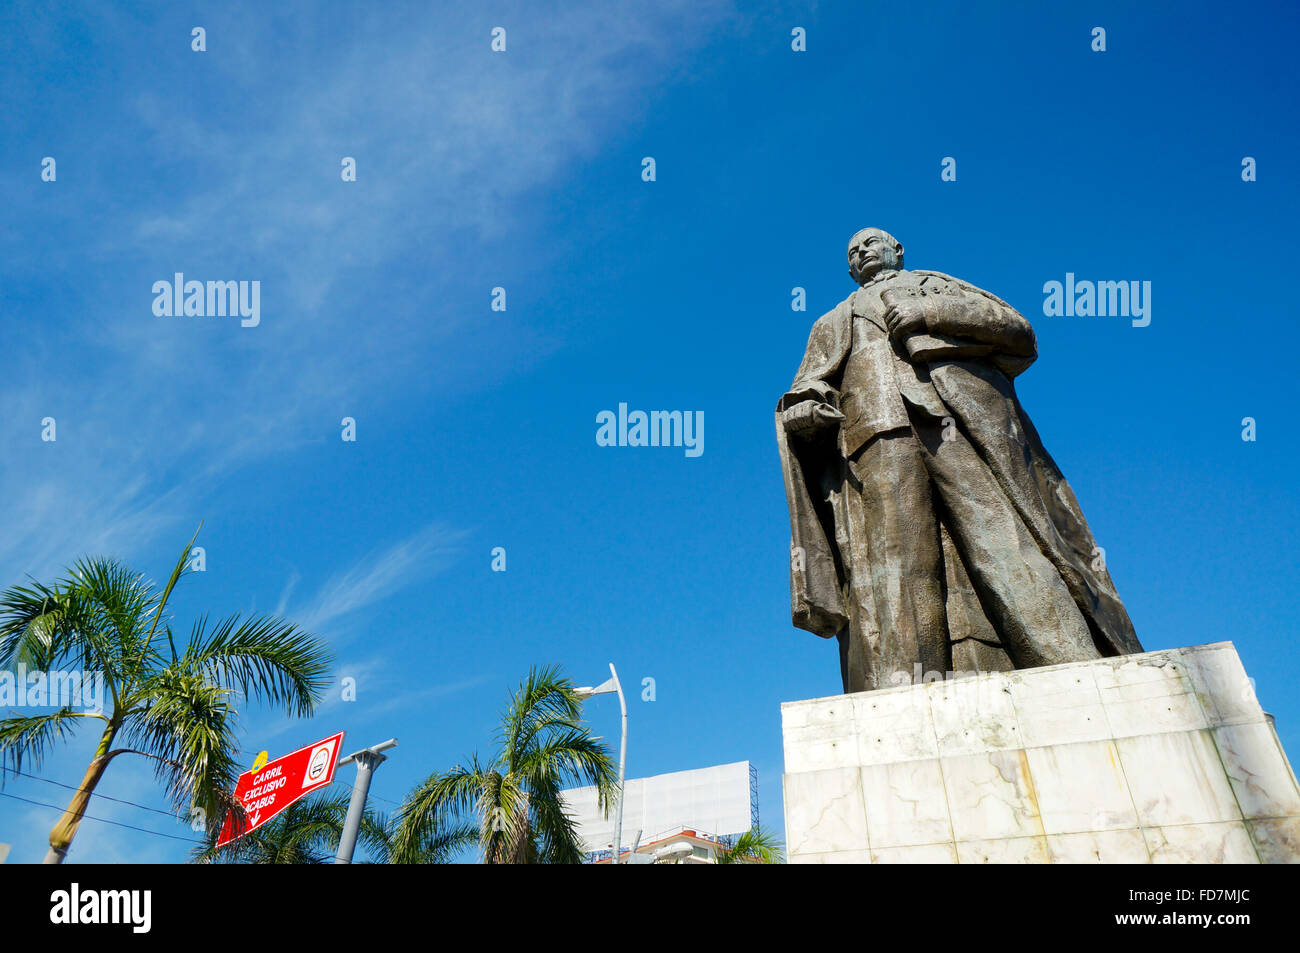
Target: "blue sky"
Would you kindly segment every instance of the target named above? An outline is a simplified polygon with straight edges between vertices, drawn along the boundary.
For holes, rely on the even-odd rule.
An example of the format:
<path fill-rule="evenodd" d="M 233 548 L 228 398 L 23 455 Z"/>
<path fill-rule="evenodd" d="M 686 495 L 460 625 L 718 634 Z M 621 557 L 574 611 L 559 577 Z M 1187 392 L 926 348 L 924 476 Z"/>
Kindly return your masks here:
<path fill-rule="evenodd" d="M 771 412 L 797 367 L 811 322 L 851 292 L 843 246 L 859 226 L 882 224 L 906 244 L 908 266 L 950 272 L 1005 297 L 1036 325 L 1041 358 L 1017 383 L 1025 407 L 1077 493 L 1146 649 L 1233 640 L 1292 754 L 1300 750 L 1295 619 L 1298 515 L 1291 361 L 1298 198 L 1293 5 L 948 3 L 747 5 L 696 1 L 640 5 L 484 3 L 288 4 L 9 4 L 0 15 L 3 381 L 0 584 L 51 578 L 81 553 L 112 553 L 161 578 L 201 520 L 208 571 L 186 580 L 177 613 L 280 612 L 327 637 L 359 698 L 330 697 L 310 722 L 247 712 L 247 755 L 283 753 L 345 728 L 349 747 L 401 739 L 371 789 L 388 809 L 420 778 L 490 744 L 498 708 L 531 664 L 557 662 L 580 683 L 600 681 L 612 659 L 630 686 L 655 678 L 656 701 L 631 703 L 630 777 L 748 759 L 758 765 L 763 822 L 780 830 L 780 702 L 839 692 L 834 648 L 788 624 L 787 521 Z M 180 271 L 192 278 L 260 280 L 261 322 L 153 315 L 151 285 Z M 1083 279 L 1152 281 L 1152 322 L 1042 315 L 1043 285 L 1070 272 Z M 618 407 L 703 411 L 705 450 L 597 447 L 595 415 Z M 179 861 L 186 844 L 87 820 L 69 861 Z M 56 811 L 0 798 L 0 835 L 15 862 L 40 860 Z M 148 768 L 117 760 L 99 793 L 162 808 Z M 182 837 L 189 828 L 137 808 L 96 798 L 91 814 Z M 41 766 L 42 777 L 75 784 L 94 744 L 88 733 Z M 21 777 L 5 793 L 62 805 L 68 791 Z M 588 703 L 595 728 L 617 741 L 617 703 Z M 357 182 L 340 181 L 341 157 L 357 158 Z M 1258 159 L 1258 182 L 1241 181 L 1242 157 Z M 808 312 L 791 312 L 792 287 L 807 289 Z M 489 50 L 494 26 L 507 28 L 507 52 Z M 957 181 L 940 181 L 942 157 L 957 158 Z M 207 29 L 207 52 L 189 49 L 193 26 Z M 791 28 L 807 29 L 807 52 L 790 50 Z M 339 439 L 343 416 L 357 420 L 357 442 Z M 42 157 L 57 159 L 57 181 L 41 182 Z M 1093 27 L 1107 29 L 1107 52 L 1090 50 Z M 45 416 L 57 419 L 57 442 L 40 441 Z M 657 181 L 641 181 L 642 157 L 656 158 Z M 506 547 L 507 572 L 490 571 L 495 546 Z M 489 309 L 495 286 L 507 288 L 507 311 Z M 1240 439 L 1245 416 L 1257 419 L 1258 440 Z"/>

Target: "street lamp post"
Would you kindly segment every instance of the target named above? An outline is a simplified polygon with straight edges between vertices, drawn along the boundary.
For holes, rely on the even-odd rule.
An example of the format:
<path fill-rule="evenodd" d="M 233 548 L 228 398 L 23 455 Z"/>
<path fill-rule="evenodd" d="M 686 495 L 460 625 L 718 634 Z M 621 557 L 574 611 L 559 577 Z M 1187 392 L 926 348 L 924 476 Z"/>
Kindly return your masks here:
<path fill-rule="evenodd" d="M 598 694 L 617 693 L 621 711 L 621 738 L 617 798 L 618 802 L 615 824 L 613 864 L 620 864 L 626 756 L 627 742 L 627 709 L 625 697 L 614 665 L 611 661 L 610 666 L 611 678 L 599 686 L 578 688 L 573 691 L 579 697 L 584 699 Z"/>

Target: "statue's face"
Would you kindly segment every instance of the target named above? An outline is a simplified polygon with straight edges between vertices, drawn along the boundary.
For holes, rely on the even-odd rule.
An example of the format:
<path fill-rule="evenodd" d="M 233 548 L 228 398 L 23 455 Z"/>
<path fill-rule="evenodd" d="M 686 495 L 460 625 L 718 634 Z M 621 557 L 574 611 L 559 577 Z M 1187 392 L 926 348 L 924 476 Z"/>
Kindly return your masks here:
<path fill-rule="evenodd" d="M 901 266 L 900 254 L 901 248 L 893 238 L 882 230 L 874 228 L 869 228 L 861 231 L 854 236 L 848 251 L 849 268 L 851 276 L 861 285 L 883 270 L 898 270 Z"/>

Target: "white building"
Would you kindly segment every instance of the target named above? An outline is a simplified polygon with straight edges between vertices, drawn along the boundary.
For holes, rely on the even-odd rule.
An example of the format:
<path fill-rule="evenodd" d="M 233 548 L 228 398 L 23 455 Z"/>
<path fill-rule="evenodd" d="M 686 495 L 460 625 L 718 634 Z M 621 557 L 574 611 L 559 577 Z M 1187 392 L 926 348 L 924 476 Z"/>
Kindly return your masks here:
<path fill-rule="evenodd" d="M 725 851 L 730 839 L 758 826 L 757 772 L 748 761 L 626 780 L 621 850 L 628 853 L 636 845 L 637 858 L 633 863 L 664 862 L 674 858 L 691 863 L 713 863 L 720 846 Z M 594 862 L 608 862 L 612 855 L 616 817 L 613 809 L 607 817 L 599 809 L 595 787 L 583 787 L 562 792 L 568 811 L 575 819 L 577 831 Z M 658 861 L 640 860 L 640 856 L 659 857 Z"/>

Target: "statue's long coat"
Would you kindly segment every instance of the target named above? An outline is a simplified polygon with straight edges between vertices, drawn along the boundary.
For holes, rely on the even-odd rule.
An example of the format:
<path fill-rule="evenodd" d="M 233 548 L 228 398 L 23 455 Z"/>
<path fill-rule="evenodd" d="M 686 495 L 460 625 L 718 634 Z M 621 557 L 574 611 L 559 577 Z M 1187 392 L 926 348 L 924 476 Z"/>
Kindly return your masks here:
<path fill-rule="evenodd" d="M 945 409 L 975 449 L 1038 546 L 1059 573 L 1091 631 L 1102 655 L 1142 652 L 1130 620 L 1116 592 L 1078 502 L 1017 399 L 1012 379 L 1035 359 L 1001 352 L 996 346 L 962 347 L 958 341 L 926 339 L 936 346 L 918 376 L 931 382 Z M 854 300 L 861 290 L 816 322 L 795 382 L 777 406 L 776 427 L 792 528 L 791 591 L 793 624 L 825 638 L 836 637 L 848 626 L 848 573 L 837 545 L 836 521 L 841 520 L 848 457 L 877 434 L 896 423 L 897 377 L 907 376 L 902 364 L 891 372 L 882 364 L 871 398 L 874 412 L 851 411 L 834 438 L 809 441 L 787 437 L 780 412 L 803 400 L 815 399 L 843 409 L 839 384 L 853 343 Z M 981 289 L 938 272 L 900 272 L 920 282 L 938 282 L 965 307 L 976 308 L 992 322 L 1025 320 L 1006 303 Z M 989 617 L 965 629 L 999 629 L 998 619 Z M 952 545 L 945 531 L 945 548 Z"/>

